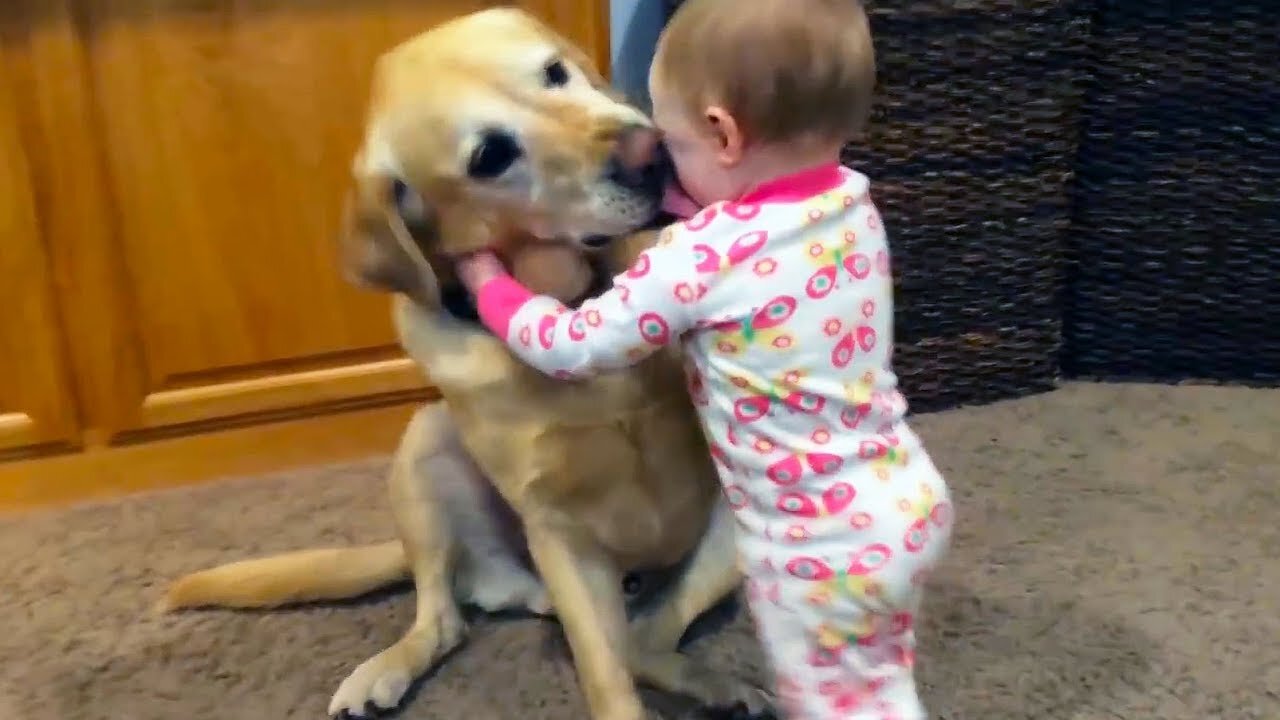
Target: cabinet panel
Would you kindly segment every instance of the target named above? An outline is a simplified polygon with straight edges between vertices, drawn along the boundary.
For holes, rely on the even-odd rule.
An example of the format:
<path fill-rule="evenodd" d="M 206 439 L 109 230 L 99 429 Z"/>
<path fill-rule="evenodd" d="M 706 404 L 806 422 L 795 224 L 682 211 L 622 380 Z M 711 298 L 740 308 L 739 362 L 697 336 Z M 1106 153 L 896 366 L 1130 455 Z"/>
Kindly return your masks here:
<path fill-rule="evenodd" d="M 311 412 L 318 406 L 391 401 L 422 391 L 424 378 L 395 345 L 385 296 L 353 289 L 340 277 L 334 237 L 362 122 L 373 60 L 389 46 L 446 18 L 501 3 L 490 0 L 368 0 L 360 2 L 269 0 L 17 0 L 26 9 L 23 81 L 41 141 L 34 152 L 42 185 L 38 205 L 61 270 L 76 282 L 68 312 L 69 339 L 88 421 L 108 439 L 194 423 L 205 424 L 259 414 Z M 605 5 L 567 0 L 533 0 L 523 4 L 602 59 L 608 55 Z"/>
<path fill-rule="evenodd" d="M 33 208 L 29 165 L 22 141 L 11 84 L 8 79 L 7 49 L 0 45 L 0 318 L 0 424 L 0 458 L 45 446 L 69 444 L 76 440 L 77 427 L 74 403 L 66 367 L 49 263 Z"/>

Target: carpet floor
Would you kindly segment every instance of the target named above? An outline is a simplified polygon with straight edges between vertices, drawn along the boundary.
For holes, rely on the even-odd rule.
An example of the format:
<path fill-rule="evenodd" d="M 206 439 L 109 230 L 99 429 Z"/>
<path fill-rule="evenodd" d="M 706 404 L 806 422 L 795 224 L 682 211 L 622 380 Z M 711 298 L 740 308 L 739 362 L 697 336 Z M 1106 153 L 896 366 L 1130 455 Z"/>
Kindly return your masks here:
<path fill-rule="evenodd" d="M 949 720 L 1275 720 L 1280 717 L 1280 391 L 1214 387 L 1070 384 L 1045 395 L 918 417 L 915 424 L 955 489 L 958 525 L 952 553 L 928 601 L 921 631 L 921 685 L 933 717 Z M 354 666 L 395 640 L 412 619 L 411 590 L 403 587 L 354 602 L 267 612 L 198 611 L 156 618 L 149 609 L 166 581 L 185 572 L 250 555 L 320 545 L 366 542 L 390 537 L 380 460 L 128 498 L 122 501 L 0 518 L 0 706 L 8 720 L 202 720 L 227 717 L 319 720 L 336 685 Z M 552 623 L 530 619 L 478 620 L 467 644 L 413 694 L 401 718 L 572 720 L 585 717 L 573 670 Z M 760 659 L 743 615 L 730 609 L 687 650 L 717 667 L 755 673 Z"/>

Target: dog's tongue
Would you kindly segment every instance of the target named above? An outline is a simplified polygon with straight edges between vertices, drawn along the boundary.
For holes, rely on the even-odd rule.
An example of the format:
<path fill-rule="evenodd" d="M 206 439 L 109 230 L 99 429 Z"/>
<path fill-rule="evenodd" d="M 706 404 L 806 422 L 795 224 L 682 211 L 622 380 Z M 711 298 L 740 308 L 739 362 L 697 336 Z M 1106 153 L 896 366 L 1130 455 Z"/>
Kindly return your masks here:
<path fill-rule="evenodd" d="M 684 192 L 683 188 L 675 181 L 668 183 L 664 191 L 662 207 L 664 211 L 682 219 L 688 219 L 701 210 L 700 206 Z"/>

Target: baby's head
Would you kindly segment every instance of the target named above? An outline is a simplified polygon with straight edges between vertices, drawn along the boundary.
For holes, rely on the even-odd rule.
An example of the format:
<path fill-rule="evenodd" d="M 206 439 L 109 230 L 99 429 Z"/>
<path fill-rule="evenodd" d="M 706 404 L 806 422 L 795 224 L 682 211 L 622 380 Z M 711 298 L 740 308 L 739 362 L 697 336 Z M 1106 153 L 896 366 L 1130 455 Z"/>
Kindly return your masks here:
<path fill-rule="evenodd" d="M 834 158 L 843 144 L 859 134 L 866 123 L 875 81 L 875 58 L 867 19 L 859 0 L 687 0 L 675 14 L 661 36 L 650 73 L 654 121 L 663 132 L 685 192 L 701 205 L 735 198 L 776 171 L 811 158 Z"/>

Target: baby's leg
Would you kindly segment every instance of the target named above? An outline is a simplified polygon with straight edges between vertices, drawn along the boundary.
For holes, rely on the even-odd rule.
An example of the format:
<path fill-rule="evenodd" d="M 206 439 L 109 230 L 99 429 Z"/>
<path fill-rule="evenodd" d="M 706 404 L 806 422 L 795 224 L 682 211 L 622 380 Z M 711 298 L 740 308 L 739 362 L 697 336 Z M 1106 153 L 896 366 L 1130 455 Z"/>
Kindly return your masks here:
<path fill-rule="evenodd" d="M 868 520 L 854 525 L 851 533 L 833 532 L 822 541 L 785 547 L 783 556 L 750 565 L 748 591 L 760 638 L 777 674 L 777 698 L 787 720 L 924 720 L 928 717 L 918 696 L 914 676 L 916 619 L 926 579 L 948 550 L 952 525 L 950 501 L 945 484 L 927 457 L 920 453 L 911 467 L 900 472 L 887 485 L 872 485 L 864 503 L 854 505 Z"/>
<path fill-rule="evenodd" d="M 805 708 L 803 696 L 797 691 L 807 677 L 808 656 L 803 626 L 796 614 L 770 600 L 759 579 L 747 579 L 747 600 L 758 638 L 764 651 L 767 664 L 774 676 L 775 703 L 781 720 L 826 720 L 821 716 L 815 716 Z"/>
<path fill-rule="evenodd" d="M 785 720 L 926 720 L 927 714 L 917 694 L 913 670 L 915 640 L 911 613 L 904 612 L 891 615 L 864 613 L 851 604 L 834 614 L 829 606 L 822 614 L 761 607 L 758 625 L 762 641 L 774 668 L 778 668 L 776 692 Z"/>
<path fill-rule="evenodd" d="M 832 550 L 798 560 L 812 564 L 807 573 L 819 572 L 817 579 L 775 575 L 778 586 L 755 594 L 755 604 L 760 606 L 761 637 L 782 672 L 777 689 L 780 705 L 790 708 L 788 718 L 810 718 L 814 720 L 925 720 L 927 715 L 918 697 L 914 677 L 916 616 L 921 605 L 924 580 L 941 556 L 948 540 L 949 524 L 940 522 L 932 531 L 929 542 L 921 542 L 916 521 L 891 522 L 882 514 L 883 526 L 892 526 L 893 531 L 853 554 Z M 839 565 L 843 556 L 847 569 Z"/>
<path fill-rule="evenodd" d="M 916 641 L 914 629 L 915 611 L 919 606 L 918 597 L 911 610 L 888 614 L 867 615 L 861 624 L 870 634 L 850 643 L 843 651 L 843 658 L 824 685 L 819 685 L 819 695 L 825 687 L 827 696 L 837 711 L 827 717 L 863 720 L 926 720 L 928 716 L 918 695 L 914 674 L 914 666 Z"/>

